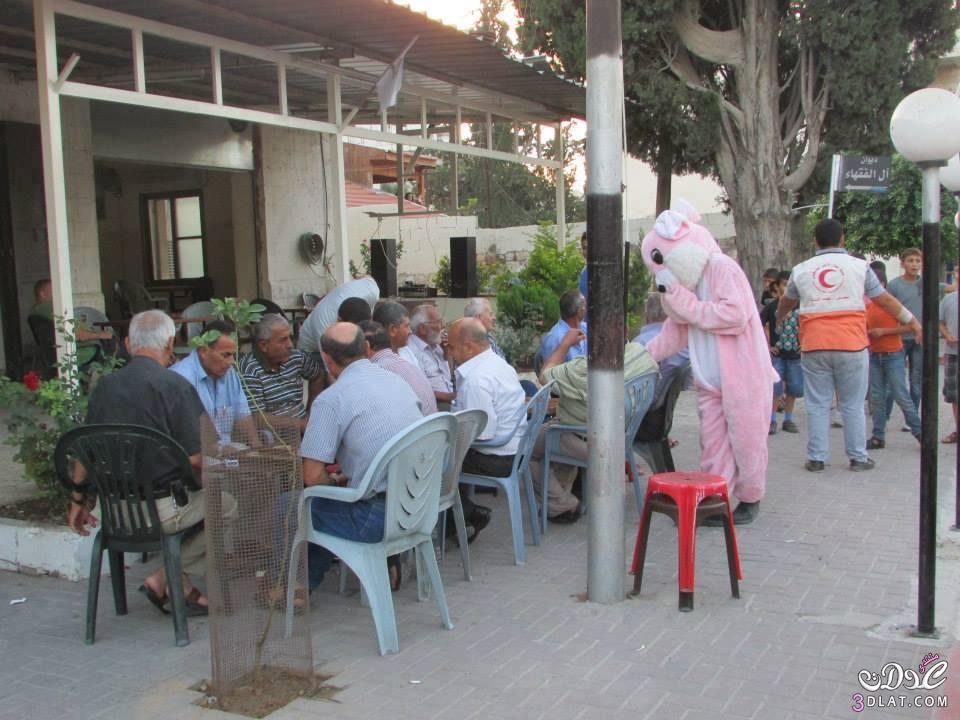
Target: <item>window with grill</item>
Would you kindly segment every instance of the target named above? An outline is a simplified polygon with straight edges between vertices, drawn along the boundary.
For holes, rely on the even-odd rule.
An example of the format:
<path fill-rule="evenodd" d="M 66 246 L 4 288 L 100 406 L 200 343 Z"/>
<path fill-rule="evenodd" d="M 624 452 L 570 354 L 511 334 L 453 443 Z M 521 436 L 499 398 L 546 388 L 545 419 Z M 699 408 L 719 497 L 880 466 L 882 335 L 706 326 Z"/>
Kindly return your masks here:
<path fill-rule="evenodd" d="M 201 195 L 199 191 L 183 192 L 144 196 L 143 201 L 144 222 L 147 239 L 147 251 L 150 262 L 150 278 L 155 281 L 200 278 L 205 276 L 204 228 Z"/>

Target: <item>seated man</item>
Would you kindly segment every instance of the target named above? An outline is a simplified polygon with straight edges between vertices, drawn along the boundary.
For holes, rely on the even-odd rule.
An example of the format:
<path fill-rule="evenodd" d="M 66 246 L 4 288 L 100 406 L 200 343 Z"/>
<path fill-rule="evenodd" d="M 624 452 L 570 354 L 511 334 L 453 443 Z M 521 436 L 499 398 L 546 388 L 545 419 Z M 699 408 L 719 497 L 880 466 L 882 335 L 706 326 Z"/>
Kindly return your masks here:
<path fill-rule="evenodd" d="M 443 333 L 443 322 L 441 314 L 435 305 L 425 304 L 415 308 L 410 321 L 411 334 L 406 347 L 425 374 L 433 389 L 439 409 L 446 409 L 455 397 L 452 375 L 448 359 L 441 344 Z"/>
<path fill-rule="evenodd" d="M 506 477 L 511 473 L 514 459 L 526 426 L 526 412 L 525 395 L 515 370 L 490 349 L 486 329 L 480 321 L 474 318 L 464 318 L 454 322 L 449 329 L 449 351 L 456 365 L 457 392 L 452 411 L 483 409 L 487 414 L 487 423 L 477 437 L 478 441 L 507 441 L 496 447 L 471 448 L 466 454 L 462 467 L 464 472 L 497 477 Z M 461 487 L 461 497 L 467 522 L 478 532 L 487 524 L 489 511 L 471 501 Z"/>
<path fill-rule="evenodd" d="M 349 298 L 362 298 L 371 309 L 375 304 L 380 296 L 379 288 L 375 280 L 369 277 L 365 277 L 346 282 L 335 287 L 318 302 L 301 326 L 299 332 L 297 348 L 302 351 L 316 354 L 319 363 L 320 339 L 325 330 L 337 320 L 342 304 Z"/>
<path fill-rule="evenodd" d="M 689 349 L 685 348 L 659 362 L 660 375 L 656 387 L 653 401 L 650 407 L 651 411 L 660 408 L 664 401 L 666 393 L 674 376 L 679 371 L 689 367 Z M 645 346 L 659 334 L 667 317 L 661 302 L 661 294 L 652 292 L 648 295 L 645 305 L 645 324 L 633 342 Z"/>
<path fill-rule="evenodd" d="M 235 440 L 251 444 L 259 444 L 247 399 L 242 387 L 239 375 L 234 367 L 237 351 L 236 329 L 231 323 L 218 320 L 206 324 L 204 333 L 214 331 L 220 335 L 208 346 L 195 349 L 185 358 L 173 365 L 171 369 L 186 379 L 196 390 L 210 420 L 216 429 L 223 445 Z M 238 431 L 234 437 L 234 427 Z"/>
<path fill-rule="evenodd" d="M 583 356 L 564 362 L 570 347 L 579 342 L 581 333 L 578 329 L 570 328 L 551 356 L 545 358 L 540 377 L 541 384 L 554 381 L 552 392 L 560 396 L 556 418 L 547 423 L 542 429 L 531 454 L 530 469 L 537 492 L 542 492 L 539 481 L 542 472 L 541 463 L 544 457 L 547 428 L 552 424 L 586 425 L 588 420 L 587 405 L 588 375 L 587 358 Z M 580 517 L 579 501 L 571 490 L 577 475 L 577 466 L 551 462 L 547 498 L 549 520 L 559 523 L 573 523 Z M 627 381 L 644 374 L 657 371 L 657 365 L 644 346 L 629 341 L 624 348 L 624 380 Z M 586 461 L 588 456 L 588 445 L 585 437 L 577 433 L 565 432 L 560 435 L 559 448 L 562 453 Z"/>
<path fill-rule="evenodd" d="M 160 310 L 148 310 L 131 318 L 126 344 L 132 359 L 123 368 L 102 378 L 90 394 L 86 424 L 117 423 L 143 425 L 167 434 L 181 445 L 189 456 L 195 475 L 199 477 L 201 465 L 199 420 L 205 409 L 194 387 L 179 374 L 166 369 L 172 359 L 176 329 L 172 320 Z M 144 470 L 153 473 L 155 486 L 161 493 L 156 500 L 157 510 L 165 532 L 175 533 L 202 523 L 205 515 L 205 494 L 203 490 L 187 491 L 187 503 L 177 501 L 170 494 L 171 482 L 176 479 L 175 467 L 162 465 Z M 201 524 L 195 532 L 184 537 L 181 551 L 188 610 L 195 614 L 205 614 L 208 600 L 188 581 L 187 574 L 205 576 L 205 539 Z M 88 534 L 84 526 L 97 524 L 96 508 L 92 508 L 80 478 L 74 477 L 79 487 L 72 493 L 67 525 L 80 534 Z M 168 599 L 168 580 L 162 567 L 146 578 L 140 590 L 162 612 Z M 230 516 L 236 512 L 236 500 L 224 494 L 224 514 Z"/>
<path fill-rule="evenodd" d="M 568 361 L 587 354 L 587 325 L 584 321 L 586 310 L 586 300 L 579 290 L 569 290 L 562 294 L 559 301 L 560 314 L 561 318 L 542 339 L 539 353 L 543 361 L 550 357 L 565 337 L 570 329 L 575 329 L 580 331 L 579 339 L 569 347 L 563 361 Z"/>
<path fill-rule="evenodd" d="M 496 315 L 488 298 L 473 298 L 465 305 L 464 317 L 473 317 L 480 321 L 484 326 L 487 332 L 487 337 L 491 350 L 500 357 L 506 360 L 505 354 L 493 338 L 492 331 L 496 324 Z"/>
<path fill-rule="evenodd" d="M 323 387 L 324 375 L 322 366 L 308 354 L 293 349 L 290 324 L 281 315 L 265 314 L 253 329 L 254 352 L 241 358 L 239 365 L 251 409 L 270 415 L 295 418 L 305 429 L 307 411 L 303 401 L 303 379 L 309 382 L 308 402 L 316 396 Z"/>
<path fill-rule="evenodd" d="M 400 377 L 374 365 L 366 357 L 364 335 L 358 326 L 348 323 L 336 323 L 325 332 L 321 340 L 323 355 L 335 382 L 318 396 L 313 404 L 302 445 L 304 485 L 334 484 L 326 465 L 338 463 L 348 486 L 356 487 L 384 442 L 422 417 L 415 394 Z M 369 496 L 352 503 L 323 498 L 313 498 L 311 508 L 313 527 L 319 531 L 362 542 L 378 542 L 383 538 L 385 505 L 386 475 L 374 480 Z M 311 591 L 320 584 L 334 556 L 325 548 L 309 545 L 309 584 Z"/>
<path fill-rule="evenodd" d="M 76 359 L 78 368 L 82 369 L 97 358 L 98 354 L 102 355 L 113 352 L 113 334 L 110 330 L 97 331 L 78 320 L 72 327 L 68 325 L 67 330 L 73 334 L 77 342 Z M 34 286 L 34 293 L 35 303 L 28 312 L 28 318 L 37 317 L 49 322 L 51 329 L 55 327 L 52 304 L 53 295 L 51 279 L 45 278 L 36 282 Z"/>
<path fill-rule="evenodd" d="M 403 334 L 391 334 L 382 324 L 372 321 L 363 321 L 360 325 L 368 345 L 368 358 L 372 363 L 401 377 L 417 395 L 422 414 L 426 416 L 438 411 L 432 388 L 419 367 L 400 358 L 396 351 L 395 345 Z M 403 311 L 402 320 L 408 323 L 405 309 L 398 303 L 390 303 Z"/>

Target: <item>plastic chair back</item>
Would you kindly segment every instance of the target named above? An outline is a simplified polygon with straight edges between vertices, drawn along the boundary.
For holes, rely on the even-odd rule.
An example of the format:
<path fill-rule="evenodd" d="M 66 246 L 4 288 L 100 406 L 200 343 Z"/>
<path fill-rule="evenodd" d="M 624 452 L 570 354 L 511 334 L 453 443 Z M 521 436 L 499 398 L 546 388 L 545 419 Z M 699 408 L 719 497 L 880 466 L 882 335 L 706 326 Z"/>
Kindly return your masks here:
<path fill-rule="evenodd" d="M 204 321 L 198 321 L 190 322 L 189 320 L 193 318 L 205 318 L 218 315 L 215 305 L 210 301 L 199 301 L 188 306 L 181 312 L 181 317 L 185 320 L 184 324 L 186 337 L 188 341 L 194 337 L 199 336 L 202 332 Z"/>
<path fill-rule="evenodd" d="M 691 373 L 690 365 L 686 365 L 676 371 L 669 384 L 662 403 L 660 407 L 651 409 L 647 414 L 632 437 L 638 442 L 657 442 L 666 440 L 672 428 L 673 415 L 680 393 L 687 383 Z"/>
<path fill-rule="evenodd" d="M 301 299 L 303 306 L 309 310 L 312 310 L 316 304 L 321 300 L 320 296 L 313 293 L 303 292 Z"/>
<path fill-rule="evenodd" d="M 441 508 L 449 507 L 453 495 L 458 492 L 458 483 L 462 464 L 467 452 L 488 421 L 487 415 L 484 410 L 475 409 L 461 411 L 453 414 L 458 424 L 458 431 L 456 447 L 444 476 L 441 492 L 440 504 Z"/>
<path fill-rule="evenodd" d="M 537 392 L 530 400 L 527 405 L 528 415 L 526 428 L 520 442 L 514 461 L 514 474 L 522 478 L 527 472 L 533 448 L 545 419 L 550 397 L 550 389 L 553 383 L 548 383 Z"/>
<path fill-rule="evenodd" d="M 172 486 L 193 487 L 193 476 L 186 450 L 166 434 L 145 426 L 118 424 L 94 424 L 71 429 L 61 437 L 54 452 L 54 462 L 58 478 L 65 487 L 74 488 L 69 472 L 75 460 L 85 467 L 87 482 L 91 483 L 100 502 L 102 530 L 111 549 L 138 552 L 140 544 L 160 544 L 163 534 L 155 503 L 155 492 L 163 489 L 155 486 L 153 469 L 161 466 L 175 468 L 176 473 L 171 482 Z"/>
<path fill-rule="evenodd" d="M 658 374 L 657 372 L 649 372 L 631 379 L 625 383 L 624 390 L 625 434 L 626 446 L 629 450 L 637 431 L 653 400 Z"/>
<path fill-rule="evenodd" d="M 437 520 L 441 484 L 451 456 L 457 444 L 458 427 L 456 419 L 449 413 L 437 413 L 421 420 L 405 429 L 389 440 L 374 459 L 361 484 L 366 484 L 386 472 L 387 484 L 383 543 L 388 546 L 393 543 L 402 542 L 408 536 L 423 535 L 429 538 Z"/>
<path fill-rule="evenodd" d="M 104 328 L 97 328 L 93 323 L 102 322 L 108 322 L 109 319 L 105 313 L 95 308 L 83 306 L 78 306 L 74 308 L 74 316 L 76 320 L 84 325 L 91 330 L 100 330 Z"/>
<path fill-rule="evenodd" d="M 263 298 L 256 298 L 251 301 L 251 304 L 259 304 L 265 306 L 264 314 L 276 314 L 286 318 L 286 316 L 281 307 L 276 303 L 271 300 Z"/>
<path fill-rule="evenodd" d="M 114 294 L 115 300 L 119 306 L 126 320 L 140 312 L 156 308 L 156 301 L 145 286 L 137 282 L 126 280 L 117 280 L 114 285 Z"/>

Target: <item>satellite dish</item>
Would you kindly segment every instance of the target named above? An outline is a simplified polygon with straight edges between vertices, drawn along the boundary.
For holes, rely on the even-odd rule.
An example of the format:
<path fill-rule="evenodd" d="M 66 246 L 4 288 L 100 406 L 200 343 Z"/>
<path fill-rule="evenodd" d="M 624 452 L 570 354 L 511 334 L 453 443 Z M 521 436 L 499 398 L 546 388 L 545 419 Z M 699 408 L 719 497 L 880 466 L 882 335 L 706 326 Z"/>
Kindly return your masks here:
<path fill-rule="evenodd" d="M 313 233 L 304 233 L 299 239 L 299 250 L 302 258 L 308 265 L 315 265 L 323 262 L 325 246 L 323 238 L 319 234 Z"/>

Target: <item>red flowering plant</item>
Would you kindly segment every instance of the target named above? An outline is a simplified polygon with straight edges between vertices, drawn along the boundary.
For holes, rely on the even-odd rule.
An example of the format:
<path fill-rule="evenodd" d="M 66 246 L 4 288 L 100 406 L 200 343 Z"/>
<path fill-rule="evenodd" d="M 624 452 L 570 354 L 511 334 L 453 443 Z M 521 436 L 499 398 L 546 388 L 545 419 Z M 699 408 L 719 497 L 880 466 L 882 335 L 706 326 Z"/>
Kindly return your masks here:
<path fill-rule="evenodd" d="M 18 449 L 13 458 L 24 466 L 24 475 L 35 483 L 44 497 L 58 497 L 62 492 L 53 464 L 53 452 L 62 434 L 83 422 L 86 414 L 88 390 L 96 378 L 112 371 L 119 363 L 113 359 L 86 367 L 83 375 L 79 372 L 76 354 L 66 354 L 57 366 L 59 376 L 45 380 L 35 371 L 27 372 L 19 382 L 0 376 L 0 404 L 8 433 L 5 443 Z M 63 322 L 58 319 L 58 324 L 66 339 L 72 340 L 72 322 Z"/>

